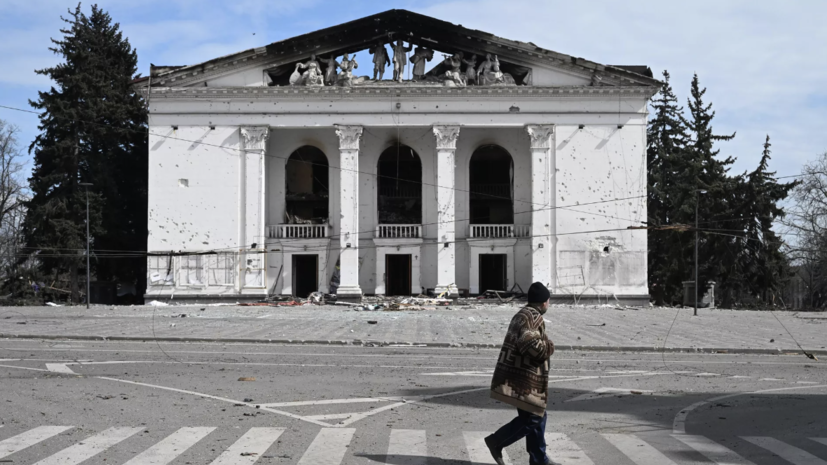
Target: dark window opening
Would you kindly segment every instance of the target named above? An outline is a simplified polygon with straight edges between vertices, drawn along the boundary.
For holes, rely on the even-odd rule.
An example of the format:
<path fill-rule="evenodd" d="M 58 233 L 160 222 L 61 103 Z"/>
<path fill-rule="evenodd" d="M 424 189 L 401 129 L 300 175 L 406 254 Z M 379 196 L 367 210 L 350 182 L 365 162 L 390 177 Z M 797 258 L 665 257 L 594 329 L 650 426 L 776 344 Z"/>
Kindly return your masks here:
<path fill-rule="evenodd" d="M 469 196 L 470 200 L 471 224 L 513 224 L 514 220 L 513 203 L 513 162 L 511 156 L 499 146 L 490 145 L 478 148 L 471 157 L 469 169 L 470 192 Z"/>
<path fill-rule="evenodd" d="M 323 224 L 328 221 L 329 211 L 329 168 L 327 159 L 322 151 L 312 146 L 305 146 L 298 149 L 289 157 L 286 166 L 285 224 Z"/>
<path fill-rule="evenodd" d="M 479 291 L 481 295 L 488 290 L 507 291 L 507 275 L 506 254 L 479 254 Z"/>
<path fill-rule="evenodd" d="M 388 254 L 386 257 L 386 265 L 385 274 L 386 290 L 385 294 L 388 296 L 412 295 L 411 284 L 411 254 Z"/>
<path fill-rule="evenodd" d="M 313 292 L 318 291 L 318 255 L 313 254 L 311 255 L 293 255 L 292 259 L 293 295 L 297 297 L 306 298 Z"/>
<path fill-rule="evenodd" d="M 378 161 L 377 193 L 378 197 L 378 224 L 422 224 L 422 171 L 421 162 L 417 154 L 410 147 L 403 145 L 394 145 L 383 152 Z"/>

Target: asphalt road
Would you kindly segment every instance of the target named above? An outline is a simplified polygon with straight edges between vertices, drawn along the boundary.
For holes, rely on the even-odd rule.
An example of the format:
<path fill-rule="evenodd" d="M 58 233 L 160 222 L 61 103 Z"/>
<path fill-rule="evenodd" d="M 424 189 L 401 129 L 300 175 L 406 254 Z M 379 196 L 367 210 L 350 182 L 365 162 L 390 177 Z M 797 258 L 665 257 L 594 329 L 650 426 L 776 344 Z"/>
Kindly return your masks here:
<path fill-rule="evenodd" d="M 480 451 L 481 438 L 514 417 L 514 410 L 489 398 L 487 390 L 497 350 L 291 346 L 242 344 L 190 344 L 1 340 L 0 355 L 0 463 L 55 465 L 82 464 L 358 464 L 433 465 L 491 463 L 485 451 Z M 549 455 L 565 464 L 659 465 L 698 463 L 745 464 L 827 464 L 827 370 L 824 363 L 797 356 L 768 356 L 558 352 L 553 356 L 548 426 Z M 513 465 L 529 463 L 521 441 L 506 450 Z"/>

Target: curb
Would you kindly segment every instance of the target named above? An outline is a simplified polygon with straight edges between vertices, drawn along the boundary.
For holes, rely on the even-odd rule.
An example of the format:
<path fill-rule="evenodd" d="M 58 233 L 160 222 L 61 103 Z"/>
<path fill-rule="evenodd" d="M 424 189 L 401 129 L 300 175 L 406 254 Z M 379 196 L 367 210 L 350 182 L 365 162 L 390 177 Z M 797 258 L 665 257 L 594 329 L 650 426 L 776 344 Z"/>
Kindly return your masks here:
<path fill-rule="evenodd" d="M 499 349 L 501 344 L 433 342 L 427 343 L 381 341 L 356 339 L 350 340 L 311 340 L 277 339 L 225 338 L 174 337 L 105 336 L 65 335 L 22 335 L 0 334 L 0 339 L 53 340 L 155 342 L 186 343 L 236 343 L 286 345 L 319 345 L 406 348 L 446 348 L 469 349 Z M 610 352 L 665 353 L 737 354 L 772 355 L 802 355 L 797 349 L 726 348 L 657 347 L 639 346 L 601 346 L 579 345 L 559 345 L 554 348 L 559 351 Z M 809 350 L 814 355 L 827 356 L 827 350 Z"/>

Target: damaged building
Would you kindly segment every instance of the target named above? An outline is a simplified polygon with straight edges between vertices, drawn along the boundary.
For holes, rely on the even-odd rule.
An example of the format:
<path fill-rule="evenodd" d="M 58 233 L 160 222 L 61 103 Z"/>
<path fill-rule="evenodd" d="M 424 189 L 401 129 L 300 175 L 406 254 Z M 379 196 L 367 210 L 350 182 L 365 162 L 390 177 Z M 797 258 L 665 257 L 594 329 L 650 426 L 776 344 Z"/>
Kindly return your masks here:
<path fill-rule="evenodd" d="M 603 65 L 403 10 L 390 11 L 190 66 L 153 66 L 150 75 L 135 84 L 149 99 L 149 175 L 148 298 L 253 300 L 272 295 L 306 296 L 313 291 L 335 292 L 340 299 L 359 299 L 362 295 L 479 294 L 489 290 L 525 289 L 536 280 L 547 284 L 555 299 L 648 302 L 646 230 L 637 229 L 646 219 L 646 104 L 660 87 L 648 67 Z M 369 56 L 373 62 L 357 63 L 356 56 Z"/>

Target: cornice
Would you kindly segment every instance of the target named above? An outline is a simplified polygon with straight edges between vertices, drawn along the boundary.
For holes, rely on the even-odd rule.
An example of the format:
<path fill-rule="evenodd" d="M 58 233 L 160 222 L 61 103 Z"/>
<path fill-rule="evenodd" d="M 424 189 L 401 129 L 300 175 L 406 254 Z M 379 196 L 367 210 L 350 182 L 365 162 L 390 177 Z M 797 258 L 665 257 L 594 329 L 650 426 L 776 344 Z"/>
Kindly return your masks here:
<path fill-rule="evenodd" d="M 328 87 L 260 87 L 194 88 L 178 87 L 152 88 L 150 99 L 201 100 L 248 100 L 252 99 L 297 100 L 322 100 L 333 99 L 340 100 L 349 99 L 384 100 L 390 98 L 416 98 L 431 99 L 436 98 L 459 99 L 478 98 L 482 99 L 501 98 L 509 100 L 520 99 L 535 100 L 539 98 L 547 99 L 570 98 L 592 98 L 599 99 L 612 95 L 650 98 L 660 89 L 647 86 L 604 87 L 598 86 L 545 87 L 523 86 L 504 87 L 495 86 L 455 88 L 431 86 L 411 87 L 337 87 Z"/>

